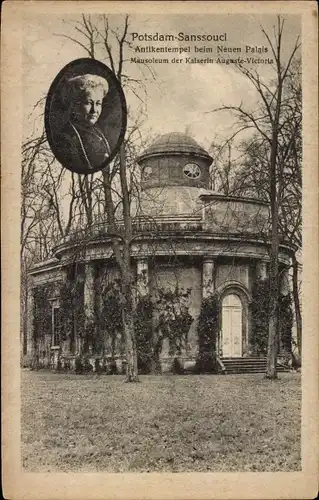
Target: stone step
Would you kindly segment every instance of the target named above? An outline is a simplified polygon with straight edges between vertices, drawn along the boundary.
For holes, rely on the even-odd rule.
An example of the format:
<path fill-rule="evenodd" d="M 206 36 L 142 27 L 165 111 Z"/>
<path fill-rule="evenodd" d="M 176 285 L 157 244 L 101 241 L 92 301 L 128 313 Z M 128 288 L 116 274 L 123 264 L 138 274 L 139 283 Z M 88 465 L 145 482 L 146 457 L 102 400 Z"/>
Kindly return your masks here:
<path fill-rule="evenodd" d="M 230 367 L 225 367 L 226 372 L 228 373 L 235 372 L 233 373 L 240 372 L 247 372 L 258 371 L 262 372 L 266 371 L 266 366 L 262 367 L 247 367 L 242 366 L 244 367 L 236 367 L 228 368 Z M 277 367 L 277 371 L 285 371 L 285 368 L 281 367 Z"/>
<path fill-rule="evenodd" d="M 243 373 L 261 373 L 266 371 L 267 362 L 266 358 L 222 358 L 222 361 L 225 367 L 226 373 L 230 374 Z M 287 367 L 277 364 L 277 371 L 280 372 L 288 371 Z"/>
<path fill-rule="evenodd" d="M 221 358 L 224 363 L 231 364 L 263 364 L 267 363 L 267 360 L 265 359 L 257 359 L 241 358 L 227 359 Z"/>
<path fill-rule="evenodd" d="M 234 362 L 239 361 L 239 362 L 248 361 L 259 361 L 266 362 L 266 358 L 264 357 L 236 357 L 232 358 L 222 357 L 224 358 L 220 358 L 224 361 L 230 362 Z"/>
<path fill-rule="evenodd" d="M 232 360 L 226 360 L 221 358 L 223 362 L 223 363 L 232 364 L 265 364 L 268 362 L 265 360 L 250 360 L 244 359 L 240 360 L 236 359 Z M 278 364 L 280 364 L 279 362 Z"/>

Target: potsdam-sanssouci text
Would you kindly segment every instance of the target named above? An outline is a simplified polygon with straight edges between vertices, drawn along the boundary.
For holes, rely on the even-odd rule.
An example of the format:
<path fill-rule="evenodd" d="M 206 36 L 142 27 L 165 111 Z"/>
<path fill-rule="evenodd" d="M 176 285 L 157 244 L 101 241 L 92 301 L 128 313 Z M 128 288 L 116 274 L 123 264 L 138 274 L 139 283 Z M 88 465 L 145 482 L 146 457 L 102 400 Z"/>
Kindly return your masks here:
<path fill-rule="evenodd" d="M 135 32 L 131 33 L 132 41 L 143 41 L 162 42 L 175 41 L 184 42 L 182 41 L 191 42 L 189 41 L 198 42 L 227 42 L 227 33 L 207 34 L 192 34 L 181 32 L 177 34 L 164 34 L 156 32 L 157 33 L 142 33 Z"/>

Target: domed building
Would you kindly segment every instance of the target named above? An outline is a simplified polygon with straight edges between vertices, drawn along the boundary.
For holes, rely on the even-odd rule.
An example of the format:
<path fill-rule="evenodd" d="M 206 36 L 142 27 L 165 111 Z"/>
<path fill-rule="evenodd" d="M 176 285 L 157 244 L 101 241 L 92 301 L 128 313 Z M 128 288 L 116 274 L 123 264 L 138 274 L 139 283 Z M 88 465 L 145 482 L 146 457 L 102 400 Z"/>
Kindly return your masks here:
<path fill-rule="evenodd" d="M 253 289 L 256 282 L 267 278 L 269 257 L 269 242 L 265 236 L 269 233 L 269 205 L 257 199 L 221 195 L 210 190 L 210 170 L 213 159 L 195 140 L 185 134 L 170 133 L 158 137 L 137 160 L 141 170 L 141 193 L 135 207 L 133 226 L 134 236 L 131 246 L 132 265 L 137 279 L 138 297 L 148 297 L 156 304 L 160 303 L 159 297 L 169 297 L 169 290 L 187 311 L 189 318 L 184 334 L 187 340 L 178 351 L 179 362 L 185 370 L 196 363 L 199 351 L 198 322 L 204 298 L 215 296 L 218 301 L 218 330 L 216 338 L 216 350 L 221 366 L 235 371 L 251 361 L 257 366 L 258 344 L 252 311 Z M 33 289 L 31 296 L 28 335 L 28 353 L 36 350 L 40 364 L 53 367 L 62 366 L 74 368 L 75 357 L 85 351 L 93 370 L 97 365 L 97 360 L 113 358 L 119 367 L 125 357 L 119 331 L 112 340 L 107 333 L 116 328 L 113 308 L 111 316 L 110 302 L 102 303 L 119 276 L 113 254 L 111 237 L 106 228 L 99 226 L 91 228 L 89 237 L 72 235 L 55 248 L 51 259 L 36 265 L 30 271 Z M 91 319 L 91 334 L 84 339 L 81 315 L 73 314 L 67 337 L 61 334 L 61 295 L 68 296 L 68 283 L 75 287 L 78 301 Z M 288 269 L 293 248 L 287 243 L 282 242 L 279 251 L 281 285 L 282 293 L 288 293 Z M 169 340 L 165 337 L 161 343 L 159 357 L 162 371 L 169 370 L 176 355 L 172 351 Z M 153 327 L 158 332 L 159 311 L 153 311 Z"/>

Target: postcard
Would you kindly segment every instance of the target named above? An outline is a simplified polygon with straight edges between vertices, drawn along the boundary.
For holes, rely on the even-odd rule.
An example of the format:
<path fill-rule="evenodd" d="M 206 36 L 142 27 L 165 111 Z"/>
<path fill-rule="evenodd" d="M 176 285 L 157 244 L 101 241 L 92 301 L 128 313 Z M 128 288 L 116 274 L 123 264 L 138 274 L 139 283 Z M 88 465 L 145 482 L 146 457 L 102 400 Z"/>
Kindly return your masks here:
<path fill-rule="evenodd" d="M 3 330 L 3 430 L 4 496 L 11 499 L 238 499 L 311 498 L 316 495 L 318 464 L 318 210 L 317 6 L 312 2 L 33 2 L 7 1 L 3 8 L 2 70 Z"/>

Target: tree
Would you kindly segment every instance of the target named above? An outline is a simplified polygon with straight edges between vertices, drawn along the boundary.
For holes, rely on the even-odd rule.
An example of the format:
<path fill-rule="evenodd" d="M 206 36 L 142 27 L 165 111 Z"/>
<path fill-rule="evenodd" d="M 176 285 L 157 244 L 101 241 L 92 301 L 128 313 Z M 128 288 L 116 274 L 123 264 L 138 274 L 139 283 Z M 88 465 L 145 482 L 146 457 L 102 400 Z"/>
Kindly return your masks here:
<path fill-rule="evenodd" d="M 257 70 L 252 69 L 240 63 L 236 65 L 238 69 L 254 87 L 259 97 L 260 103 L 258 109 L 252 111 L 242 105 L 236 106 L 223 106 L 218 110 L 228 110 L 234 113 L 238 119 L 238 128 L 234 136 L 246 130 L 253 130 L 264 150 L 263 159 L 265 163 L 269 186 L 270 218 L 270 261 L 269 284 L 269 322 L 266 378 L 277 378 L 276 364 L 278 351 L 278 311 L 279 289 L 279 263 L 278 259 L 280 236 L 280 218 L 282 202 L 285 191 L 286 161 L 289 156 L 293 156 L 296 138 L 300 130 L 301 115 L 295 116 L 295 120 L 291 122 L 286 118 L 293 100 L 285 95 L 285 87 L 289 81 L 291 69 L 297 52 L 300 46 L 298 37 L 286 62 L 283 58 L 283 43 L 284 19 L 278 16 L 273 40 L 263 28 L 260 28 L 270 48 L 274 62 L 274 79 L 268 83 L 260 75 Z"/>
<path fill-rule="evenodd" d="M 298 351 L 301 356 L 301 337 L 302 329 L 300 295 L 299 276 L 301 267 L 298 258 L 302 244 L 301 224 L 302 220 L 302 174 L 301 170 L 302 152 L 302 139 L 301 135 L 302 123 L 301 60 L 296 58 L 292 64 L 285 82 L 285 97 L 282 107 L 282 131 L 279 143 L 280 152 L 288 151 L 281 160 L 284 164 L 281 177 L 282 193 L 279 203 L 279 233 L 297 249 L 292 255 L 292 290 L 296 323 Z M 243 163 L 234 176 L 232 186 L 233 194 L 252 196 L 270 202 L 270 188 L 267 149 L 266 141 L 256 133 L 250 141 L 245 141 L 239 146 L 243 157 Z"/>
<path fill-rule="evenodd" d="M 23 244 L 26 240 L 34 255 L 29 264 L 48 257 L 53 246 L 61 239 L 72 235 L 77 228 L 83 248 L 90 234 L 90 230 L 96 222 L 103 222 L 111 239 L 114 256 L 121 276 L 120 300 L 126 349 L 127 367 L 127 381 L 138 381 L 136 344 L 134 329 L 133 312 L 135 307 L 134 298 L 134 279 L 131 262 L 131 246 L 133 239 L 133 229 L 131 209 L 132 196 L 137 197 L 137 175 L 135 161 L 136 154 L 141 146 L 141 138 L 139 127 L 143 119 L 143 101 L 142 94 L 145 90 L 144 81 L 129 76 L 125 71 L 126 52 L 132 49 L 128 40 L 129 16 L 125 16 L 121 27 L 112 27 L 106 14 L 93 17 L 82 15 L 81 20 L 68 23 L 68 34 L 59 35 L 80 46 L 89 57 L 102 59 L 111 68 L 120 82 L 136 99 L 139 104 L 135 109 L 135 116 L 129 108 L 129 123 L 125 139 L 116 158 L 99 174 L 83 176 L 67 172 L 56 163 L 43 134 L 37 138 L 25 143 L 23 147 L 26 157 L 26 165 L 31 167 L 32 185 L 36 186 L 39 179 L 46 171 L 46 179 L 50 180 L 32 191 L 32 196 L 36 198 L 37 190 L 41 192 L 41 205 L 36 213 L 27 197 L 23 201 L 23 211 L 27 206 L 32 212 L 32 220 L 26 223 L 26 217 L 22 213 L 22 224 Z M 63 196 L 61 187 L 69 184 L 69 191 Z M 32 230 L 36 236 L 37 244 L 30 239 Z M 67 220 L 65 220 L 65 205 L 69 206 Z M 41 251 L 34 250 L 40 241 Z M 48 232 L 48 225 L 53 228 Z M 25 252 L 26 242 L 22 251 Z M 44 228 L 44 221 L 48 221 Z M 45 160 L 41 157 L 45 154 Z M 45 245 L 45 251 L 41 249 Z"/>
<path fill-rule="evenodd" d="M 213 142 L 211 145 L 210 152 L 214 160 L 213 167 L 211 173 L 211 187 L 213 191 L 217 191 L 227 195 L 233 194 L 234 172 L 236 168 L 236 163 L 232 157 L 232 152 L 233 146 L 232 141 L 228 141 L 224 144 L 220 144 Z"/>

